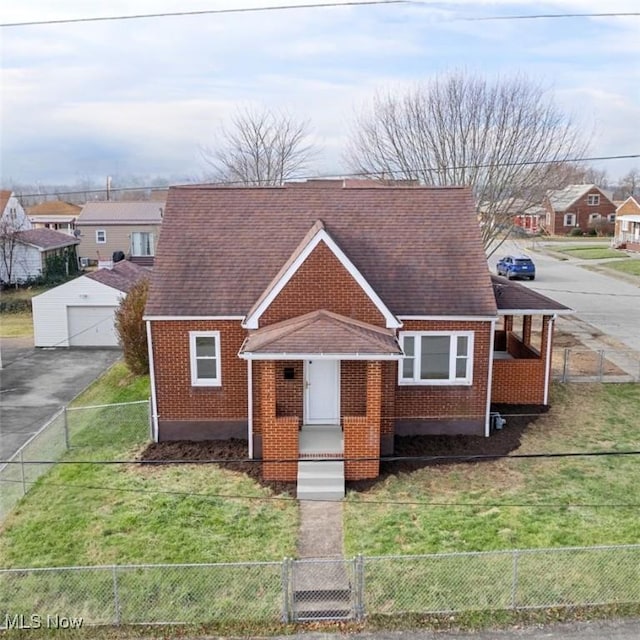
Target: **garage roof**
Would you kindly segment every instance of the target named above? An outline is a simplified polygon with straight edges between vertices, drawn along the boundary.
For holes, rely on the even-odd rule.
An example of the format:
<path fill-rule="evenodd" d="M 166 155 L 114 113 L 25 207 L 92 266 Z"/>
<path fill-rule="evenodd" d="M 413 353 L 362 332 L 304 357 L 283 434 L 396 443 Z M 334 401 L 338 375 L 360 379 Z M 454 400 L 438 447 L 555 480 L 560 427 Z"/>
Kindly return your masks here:
<path fill-rule="evenodd" d="M 100 283 L 126 293 L 140 280 L 150 275 L 150 270 L 128 261 L 124 260 L 115 263 L 111 269 L 105 268 L 86 274 L 87 277 Z"/>

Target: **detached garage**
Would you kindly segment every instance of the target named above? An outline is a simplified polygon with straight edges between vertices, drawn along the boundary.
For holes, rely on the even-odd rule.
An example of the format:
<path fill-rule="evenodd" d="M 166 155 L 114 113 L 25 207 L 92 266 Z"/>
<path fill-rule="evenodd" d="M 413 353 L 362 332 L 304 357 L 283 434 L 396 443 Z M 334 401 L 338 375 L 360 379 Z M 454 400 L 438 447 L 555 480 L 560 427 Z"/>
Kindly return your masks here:
<path fill-rule="evenodd" d="M 34 346 L 39 347 L 118 347 L 118 339 L 114 324 L 114 314 L 121 300 L 135 283 L 149 273 L 147 269 L 127 261 L 116 262 L 112 269 L 102 269 L 79 277 L 34 297 L 32 301 L 34 332 Z"/>

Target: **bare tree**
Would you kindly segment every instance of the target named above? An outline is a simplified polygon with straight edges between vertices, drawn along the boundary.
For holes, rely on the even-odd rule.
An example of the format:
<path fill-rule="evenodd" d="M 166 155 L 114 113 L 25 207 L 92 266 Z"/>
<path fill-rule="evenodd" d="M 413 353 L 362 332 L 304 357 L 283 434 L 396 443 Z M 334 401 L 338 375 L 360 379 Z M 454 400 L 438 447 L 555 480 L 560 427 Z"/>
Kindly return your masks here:
<path fill-rule="evenodd" d="M 19 267 L 25 268 L 25 257 L 21 250 L 19 242 L 19 234 L 21 229 L 16 223 L 16 218 L 10 215 L 6 215 L 0 218 L 0 283 L 7 285 L 14 284 L 16 279 L 16 272 L 20 272 Z"/>
<path fill-rule="evenodd" d="M 626 175 L 621 178 L 619 185 L 619 195 L 623 200 L 631 196 L 638 196 L 640 193 L 640 170 L 637 168 L 632 168 Z"/>
<path fill-rule="evenodd" d="M 567 185 L 563 172 L 557 172 L 556 168 L 583 154 L 586 148 L 572 119 L 556 107 L 546 96 L 542 87 L 521 76 L 491 82 L 485 79 L 456 72 L 445 75 L 401 95 L 379 94 L 375 97 L 371 109 L 358 117 L 350 137 L 347 159 L 351 169 L 373 177 L 416 180 L 425 185 L 467 185 L 472 187 L 480 210 L 483 241 L 487 250 L 495 251 L 513 226 L 513 216 L 541 203 L 547 190 Z"/>
<path fill-rule="evenodd" d="M 285 114 L 277 114 L 265 109 L 261 110 L 252 110 L 248 109 L 239 113 L 234 117 L 230 128 L 223 127 L 214 147 L 203 147 L 201 151 L 204 161 L 214 169 L 213 179 L 217 181 L 237 183 L 243 185 L 259 186 L 278 185 L 289 179 L 299 177 L 315 154 L 314 148 L 307 142 L 309 135 L 309 123 L 305 121 L 300 122 Z"/>

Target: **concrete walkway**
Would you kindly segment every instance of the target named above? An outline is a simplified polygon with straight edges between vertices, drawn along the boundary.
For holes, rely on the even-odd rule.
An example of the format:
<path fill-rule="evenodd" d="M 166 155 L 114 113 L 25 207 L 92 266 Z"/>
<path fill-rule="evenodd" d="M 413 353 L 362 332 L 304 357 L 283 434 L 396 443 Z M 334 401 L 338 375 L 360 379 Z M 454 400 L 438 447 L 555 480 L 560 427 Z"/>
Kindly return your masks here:
<path fill-rule="evenodd" d="M 309 558 L 343 558 L 342 502 L 300 500 L 300 525 L 298 543 L 298 558 L 302 559 Z"/>

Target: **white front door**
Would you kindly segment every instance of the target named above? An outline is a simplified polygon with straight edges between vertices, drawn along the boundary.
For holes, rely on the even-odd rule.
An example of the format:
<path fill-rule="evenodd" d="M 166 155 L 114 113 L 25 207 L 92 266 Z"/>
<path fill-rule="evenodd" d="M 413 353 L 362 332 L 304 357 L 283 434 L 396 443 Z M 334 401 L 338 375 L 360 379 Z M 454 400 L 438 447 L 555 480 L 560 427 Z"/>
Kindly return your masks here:
<path fill-rule="evenodd" d="M 306 360 L 305 365 L 305 424 L 317 424 L 338 425 L 340 421 L 339 383 L 340 369 L 339 360 Z"/>

